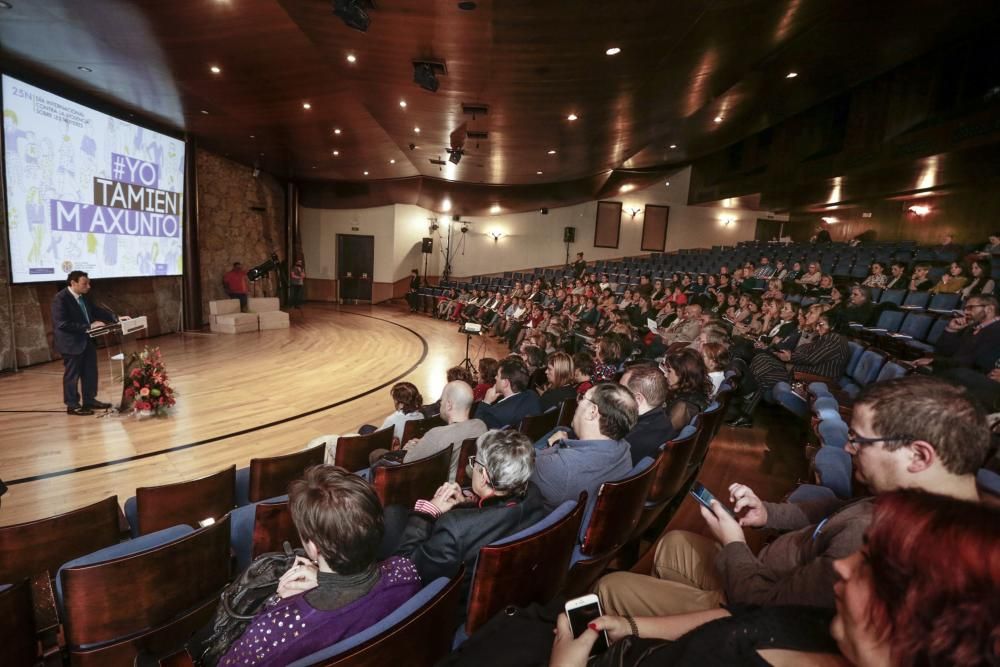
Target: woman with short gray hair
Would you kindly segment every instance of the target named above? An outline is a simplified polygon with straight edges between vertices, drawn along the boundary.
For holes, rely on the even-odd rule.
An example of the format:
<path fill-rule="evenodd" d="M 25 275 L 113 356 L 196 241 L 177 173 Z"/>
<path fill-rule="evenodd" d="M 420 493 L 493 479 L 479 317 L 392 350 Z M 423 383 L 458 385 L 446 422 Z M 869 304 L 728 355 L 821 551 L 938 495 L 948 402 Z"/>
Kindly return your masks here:
<path fill-rule="evenodd" d="M 463 490 L 457 483 L 447 482 L 439 487 L 431 499 L 417 501 L 413 509 L 392 505 L 385 510 L 386 538 L 382 546 L 382 554 L 407 556 L 415 565 L 425 584 L 439 577 L 452 577 L 462 564 L 466 564 L 466 578 L 462 586 L 467 590 L 480 548 L 530 526 L 544 517 L 543 501 L 538 488 L 529 480 L 534 472 L 535 451 L 531 441 L 523 434 L 510 430 L 492 430 L 478 437 L 475 455 L 469 458 L 468 469 L 472 488 Z"/>

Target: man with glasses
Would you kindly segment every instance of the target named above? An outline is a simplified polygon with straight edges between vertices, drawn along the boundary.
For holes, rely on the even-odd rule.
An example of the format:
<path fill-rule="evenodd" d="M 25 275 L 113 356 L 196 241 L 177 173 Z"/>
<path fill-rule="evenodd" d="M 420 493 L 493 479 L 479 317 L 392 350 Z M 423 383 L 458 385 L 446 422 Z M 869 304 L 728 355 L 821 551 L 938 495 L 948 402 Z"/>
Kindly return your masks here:
<path fill-rule="evenodd" d="M 569 433 L 564 430 L 556 430 L 547 440 L 535 444 L 543 446 L 537 453 L 532 481 L 540 488 L 547 510 L 552 510 L 564 501 L 578 498 L 580 491 L 588 491 L 588 501 L 592 504 L 600 485 L 605 482 L 624 478 L 632 469 L 631 448 L 625 437 L 637 423 L 637 404 L 629 389 L 613 383 L 601 383 L 589 389 L 579 400 Z"/>
<path fill-rule="evenodd" d="M 734 605 L 801 605 L 834 608 L 833 584 L 838 580 L 831 563 L 856 551 L 862 546 L 862 536 L 870 522 L 874 497 L 842 502 L 830 493 L 805 502 L 765 503 L 748 487 L 738 483 L 728 486 L 728 504 L 738 518 L 734 518 L 716 501 L 700 511 L 714 539 L 683 531 L 670 531 L 657 543 L 652 576 L 621 572 L 605 576 L 596 589 L 608 614 L 654 616 L 714 609 L 723 603 Z M 964 389 L 934 377 L 913 376 L 872 384 L 857 397 L 852 416 L 850 441 L 844 450 L 853 458 L 855 476 L 874 495 L 901 489 L 913 489 L 977 502 L 976 473 L 988 455 L 991 436 L 984 411 Z M 744 528 L 769 528 L 784 533 L 755 555 L 746 544 Z"/>

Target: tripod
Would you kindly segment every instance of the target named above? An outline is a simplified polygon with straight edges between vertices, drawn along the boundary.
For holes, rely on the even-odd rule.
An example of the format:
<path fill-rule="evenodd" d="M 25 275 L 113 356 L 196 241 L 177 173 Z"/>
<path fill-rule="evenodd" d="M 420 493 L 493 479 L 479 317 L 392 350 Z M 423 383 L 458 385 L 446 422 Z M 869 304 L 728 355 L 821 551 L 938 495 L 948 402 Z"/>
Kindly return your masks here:
<path fill-rule="evenodd" d="M 470 374 L 475 375 L 475 368 L 470 357 L 470 349 L 471 339 L 473 335 L 472 333 L 465 333 L 466 337 L 466 347 L 465 358 L 457 365 L 466 368 Z"/>

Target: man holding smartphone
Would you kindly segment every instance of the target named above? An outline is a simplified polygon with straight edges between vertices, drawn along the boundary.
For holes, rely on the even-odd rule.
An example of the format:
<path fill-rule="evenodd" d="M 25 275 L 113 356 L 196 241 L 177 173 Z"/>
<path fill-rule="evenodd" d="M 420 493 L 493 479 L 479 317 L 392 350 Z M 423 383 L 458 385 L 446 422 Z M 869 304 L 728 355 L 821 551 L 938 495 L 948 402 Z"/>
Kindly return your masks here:
<path fill-rule="evenodd" d="M 863 535 L 870 522 L 874 496 L 843 502 L 830 493 L 804 502 L 771 503 L 762 501 L 750 487 L 736 482 L 728 487 L 735 519 L 714 499 L 700 511 L 712 538 L 684 531 L 670 531 L 657 543 L 652 576 L 620 572 L 602 578 L 595 589 L 609 615 L 658 616 L 714 609 L 721 604 L 779 605 L 789 604 L 828 608 L 834 607 L 833 584 L 838 580 L 831 563 L 861 548 Z M 964 389 L 938 378 L 915 375 L 869 385 L 855 401 L 847 450 L 852 455 L 855 474 L 874 495 L 900 489 L 915 489 L 964 500 L 977 501 L 976 473 L 988 454 L 991 435 L 983 409 Z M 755 554 L 748 547 L 744 533 L 746 527 L 775 529 L 784 533 Z"/>

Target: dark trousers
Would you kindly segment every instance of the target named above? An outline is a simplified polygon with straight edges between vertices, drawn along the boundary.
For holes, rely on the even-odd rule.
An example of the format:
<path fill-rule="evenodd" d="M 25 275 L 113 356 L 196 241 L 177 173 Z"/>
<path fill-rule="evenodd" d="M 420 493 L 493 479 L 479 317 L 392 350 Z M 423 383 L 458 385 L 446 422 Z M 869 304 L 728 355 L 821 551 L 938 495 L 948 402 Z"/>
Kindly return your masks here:
<path fill-rule="evenodd" d="M 289 287 L 289 306 L 301 308 L 304 301 L 304 285 L 291 284 Z"/>
<path fill-rule="evenodd" d="M 240 302 L 241 310 L 246 312 L 248 301 L 248 295 L 245 293 L 233 293 L 226 291 L 227 296 L 231 299 L 238 299 Z"/>
<path fill-rule="evenodd" d="M 78 383 L 82 385 L 83 405 L 88 405 L 93 403 L 96 397 L 98 384 L 98 368 L 96 347 L 92 341 L 88 341 L 87 347 L 82 353 L 73 355 L 64 354 L 62 358 L 64 363 L 64 375 L 63 380 L 64 402 L 68 407 L 76 407 L 81 405 Z"/>

